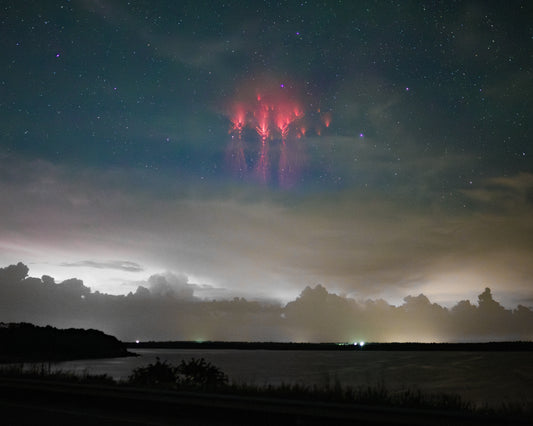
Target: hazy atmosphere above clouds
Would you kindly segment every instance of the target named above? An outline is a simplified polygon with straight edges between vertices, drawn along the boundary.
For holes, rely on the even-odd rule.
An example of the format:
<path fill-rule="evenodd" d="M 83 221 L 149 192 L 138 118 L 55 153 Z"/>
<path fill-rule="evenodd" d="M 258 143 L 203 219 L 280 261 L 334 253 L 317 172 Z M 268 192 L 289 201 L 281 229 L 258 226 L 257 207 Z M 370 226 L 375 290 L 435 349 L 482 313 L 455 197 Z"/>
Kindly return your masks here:
<path fill-rule="evenodd" d="M 32 277 L 51 276 L 58 283 L 74 278 L 91 290 L 85 296 L 108 301 L 123 294 L 123 310 L 133 318 L 142 314 L 129 303 L 153 304 L 136 292 L 145 287 L 158 300 L 186 300 L 180 321 L 188 324 L 212 311 L 210 303 L 228 303 L 222 310 L 247 309 L 265 321 L 254 320 L 241 337 L 268 336 L 290 339 L 296 320 L 284 329 L 283 319 L 307 316 L 296 308 L 314 295 L 321 307 L 328 300 L 349 305 L 348 312 L 368 300 L 394 308 L 406 305 L 405 297 L 425 297 L 449 313 L 462 300 L 474 307 L 487 286 L 508 315 L 519 306 L 529 313 L 533 303 L 533 155 L 531 151 L 533 72 L 533 6 L 528 2 L 464 1 L 438 4 L 419 2 L 238 2 L 12 1 L 1 3 L 0 40 L 4 58 L 0 70 L 0 268 L 23 262 Z M 353 314 L 337 314 L 334 336 L 349 338 Z M 498 336 L 526 336 L 531 328 L 515 318 Z M 109 322 L 100 326 L 134 338 L 135 332 L 120 329 L 118 319 L 102 315 Z M 458 328 L 436 329 L 434 339 L 460 338 Z M 394 334 L 368 325 L 380 339 L 394 339 Z M 29 299 L 14 296 L 21 303 L 46 293 L 31 286 Z M 422 299 L 411 299 L 411 309 L 426 309 Z M 420 330 L 419 339 L 431 340 L 431 328 Z M 308 338 L 328 338 L 319 330 Z M 149 331 L 157 335 L 157 323 Z"/>

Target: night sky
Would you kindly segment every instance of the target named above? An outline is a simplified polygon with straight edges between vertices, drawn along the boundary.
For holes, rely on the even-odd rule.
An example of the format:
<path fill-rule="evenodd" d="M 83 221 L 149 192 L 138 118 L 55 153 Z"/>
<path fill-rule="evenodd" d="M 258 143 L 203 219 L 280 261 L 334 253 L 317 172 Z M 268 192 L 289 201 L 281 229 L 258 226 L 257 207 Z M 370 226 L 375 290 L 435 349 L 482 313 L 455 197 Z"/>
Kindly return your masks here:
<path fill-rule="evenodd" d="M 396 307 L 421 294 L 448 309 L 463 299 L 474 303 L 487 286 L 506 309 L 533 307 L 533 152 L 531 148 L 533 105 L 533 3 L 525 1 L 463 1 L 451 2 L 397 1 L 109 1 L 103 0 L 37 1 L 1 1 L 0 18 L 0 199 L 0 268 L 23 261 L 32 277 L 50 276 L 59 282 L 76 277 L 94 292 L 123 296 L 141 286 L 154 292 L 164 289 L 200 300 L 231 300 L 235 297 L 283 305 L 298 298 L 307 286 L 352 300 L 383 300 Z"/>

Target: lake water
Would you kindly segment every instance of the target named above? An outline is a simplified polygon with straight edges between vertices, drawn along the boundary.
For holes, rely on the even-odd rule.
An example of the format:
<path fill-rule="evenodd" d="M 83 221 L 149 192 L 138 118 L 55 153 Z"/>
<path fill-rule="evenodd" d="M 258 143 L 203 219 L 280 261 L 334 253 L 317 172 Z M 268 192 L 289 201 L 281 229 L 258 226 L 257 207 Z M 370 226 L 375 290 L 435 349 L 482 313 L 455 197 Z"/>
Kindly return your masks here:
<path fill-rule="evenodd" d="M 155 362 L 156 357 L 177 365 L 181 360 L 202 357 L 218 367 L 228 375 L 231 382 L 261 385 L 287 383 L 315 384 L 320 385 L 333 384 L 337 381 L 344 385 L 359 386 L 376 385 L 382 383 L 390 390 L 414 388 L 429 392 L 458 394 L 475 403 L 498 406 L 502 403 L 525 403 L 533 405 L 533 355 L 529 352 L 411 352 L 361 351 L 296 351 L 240 350 L 136 349 L 139 357 L 70 361 L 56 364 L 54 368 L 80 373 L 107 374 L 116 379 L 126 379 L 134 368 Z"/>

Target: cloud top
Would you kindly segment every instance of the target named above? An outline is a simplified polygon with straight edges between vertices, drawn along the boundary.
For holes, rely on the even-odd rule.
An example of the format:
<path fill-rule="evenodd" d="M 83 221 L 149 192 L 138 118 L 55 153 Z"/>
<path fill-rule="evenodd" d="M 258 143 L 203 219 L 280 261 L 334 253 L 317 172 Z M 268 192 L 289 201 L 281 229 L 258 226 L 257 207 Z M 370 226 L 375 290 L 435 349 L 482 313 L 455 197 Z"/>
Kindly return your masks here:
<path fill-rule="evenodd" d="M 3 322 L 32 322 L 39 325 L 50 324 L 59 327 L 73 327 L 96 328 L 115 335 L 124 340 L 199 340 L 330 342 L 373 341 L 377 342 L 408 341 L 412 342 L 526 340 L 533 340 L 533 310 L 520 304 L 514 309 L 506 309 L 494 298 L 490 289 L 486 288 L 478 297 L 476 305 L 467 300 L 459 301 L 450 309 L 430 301 L 424 294 L 406 296 L 400 306 L 394 306 L 380 299 L 359 300 L 329 292 L 323 285 L 307 286 L 298 297 L 285 305 L 253 301 L 240 298 L 229 300 L 211 300 L 201 299 L 193 294 L 198 287 L 189 283 L 187 276 L 168 273 L 152 275 L 145 284 L 127 295 L 117 296 L 93 292 L 76 278 L 57 283 L 52 277 L 28 278 L 29 267 L 21 263 L 0 268 L 0 310 Z"/>

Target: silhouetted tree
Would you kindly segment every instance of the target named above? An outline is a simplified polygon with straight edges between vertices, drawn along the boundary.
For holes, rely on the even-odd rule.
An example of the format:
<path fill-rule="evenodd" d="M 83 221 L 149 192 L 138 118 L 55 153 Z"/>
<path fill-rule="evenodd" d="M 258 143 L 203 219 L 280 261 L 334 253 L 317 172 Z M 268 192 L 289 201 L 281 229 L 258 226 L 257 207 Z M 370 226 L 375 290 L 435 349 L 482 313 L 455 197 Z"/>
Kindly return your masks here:
<path fill-rule="evenodd" d="M 28 323 L 11 323 L 0 326 L 0 360 L 15 361 L 48 361 L 87 358 L 100 358 L 131 355 L 127 352 L 124 344 L 114 337 L 97 330 L 72 329 L 59 329 L 49 326 L 41 327 Z"/>
<path fill-rule="evenodd" d="M 155 363 L 146 365 L 148 366 L 135 368 L 129 378 L 129 382 L 136 385 L 172 387 L 177 384 L 177 373 L 176 368 L 171 365 L 166 361 L 161 362 L 158 356 Z"/>
<path fill-rule="evenodd" d="M 227 384 L 229 378 L 219 368 L 206 361 L 204 358 L 198 359 L 193 358 L 189 361 L 182 360 L 178 366 L 173 366 L 166 361 L 161 362 L 159 358 L 156 358 L 156 362 L 145 367 L 135 368 L 129 378 L 129 382 L 136 385 L 166 387 L 179 387 L 210 388 L 223 386 Z"/>
<path fill-rule="evenodd" d="M 228 381 L 228 377 L 217 367 L 208 362 L 203 358 L 197 359 L 193 358 L 187 362 L 182 360 L 180 364 L 176 369 L 176 370 L 179 375 L 178 379 L 180 384 L 183 384 L 188 386 L 213 387 L 226 385 Z"/>

